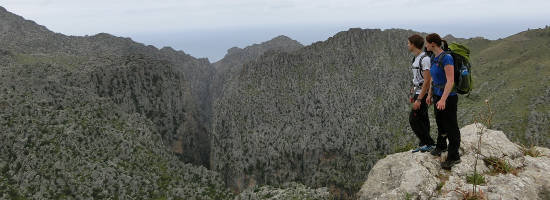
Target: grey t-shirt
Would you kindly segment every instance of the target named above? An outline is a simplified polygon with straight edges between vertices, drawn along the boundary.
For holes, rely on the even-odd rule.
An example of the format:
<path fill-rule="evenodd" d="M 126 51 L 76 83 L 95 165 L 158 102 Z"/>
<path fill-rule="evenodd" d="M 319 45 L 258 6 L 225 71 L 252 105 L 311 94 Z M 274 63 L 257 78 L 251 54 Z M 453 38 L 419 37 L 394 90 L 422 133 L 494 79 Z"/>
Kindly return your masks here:
<path fill-rule="evenodd" d="M 431 66 L 430 56 L 425 56 L 425 52 L 421 52 L 415 59 L 412 64 L 413 79 L 413 83 L 415 86 L 415 93 L 420 95 L 422 84 L 424 81 L 423 76 L 422 78 L 421 73 L 425 70 L 429 70 Z M 424 55 L 424 58 L 422 60 L 422 72 L 420 69 L 420 60 Z"/>

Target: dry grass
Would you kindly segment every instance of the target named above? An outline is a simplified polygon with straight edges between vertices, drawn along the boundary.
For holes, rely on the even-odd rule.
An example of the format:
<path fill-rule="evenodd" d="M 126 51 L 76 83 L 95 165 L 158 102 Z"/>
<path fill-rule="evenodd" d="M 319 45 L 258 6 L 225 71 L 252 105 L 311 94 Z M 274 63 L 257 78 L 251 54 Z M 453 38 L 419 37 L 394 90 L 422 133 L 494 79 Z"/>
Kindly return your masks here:
<path fill-rule="evenodd" d="M 436 176 L 439 180 L 439 182 L 436 188 L 436 190 L 440 195 L 442 188 L 449 179 L 449 175 L 447 174 L 440 173 Z"/>
<path fill-rule="evenodd" d="M 519 172 L 519 169 L 512 166 L 508 162 L 501 158 L 493 157 L 488 157 L 483 159 L 484 163 L 492 170 L 488 173 L 491 175 L 502 174 L 510 174 L 508 173 L 515 175 Z"/>
<path fill-rule="evenodd" d="M 459 189 L 453 191 L 460 193 L 462 196 L 462 200 L 488 200 L 487 195 L 484 194 L 483 190 L 480 189 L 476 192 L 470 191 L 466 191 Z"/>
<path fill-rule="evenodd" d="M 520 148 L 523 153 L 525 156 L 538 157 L 542 156 L 542 152 L 536 149 L 536 148 L 533 144 L 529 146 L 531 147 L 527 147 L 523 145 L 522 144 Z"/>

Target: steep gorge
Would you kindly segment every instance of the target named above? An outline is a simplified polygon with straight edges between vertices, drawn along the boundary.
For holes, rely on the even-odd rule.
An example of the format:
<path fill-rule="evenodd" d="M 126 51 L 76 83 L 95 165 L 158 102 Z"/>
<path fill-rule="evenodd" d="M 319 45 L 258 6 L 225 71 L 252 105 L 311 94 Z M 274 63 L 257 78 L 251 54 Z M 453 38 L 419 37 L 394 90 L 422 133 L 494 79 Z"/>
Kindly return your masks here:
<path fill-rule="evenodd" d="M 155 123 L 165 142 L 187 162 L 208 166 L 209 155 L 207 115 L 199 110 L 207 105 L 208 101 L 201 101 L 208 98 L 209 79 L 214 71 L 206 59 L 196 59 L 182 52 L 177 52 L 169 48 L 158 49 L 137 43 L 128 38 L 122 38 L 103 33 L 87 37 L 67 36 L 51 32 L 44 27 L 1 9 L 0 40 L 3 49 L 16 53 L 21 62 L 26 62 L 30 64 L 36 62 L 51 62 L 55 64 L 65 61 L 72 68 L 70 74 L 65 76 L 72 78 L 66 84 L 73 86 L 94 89 L 99 96 L 112 98 L 126 112 L 143 114 Z"/>
<path fill-rule="evenodd" d="M 298 181 L 314 187 L 332 186 L 334 190 L 342 190 L 343 195 L 352 193 L 360 186 L 369 170 L 379 156 L 395 151 L 399 144 L 412 139 L 405 127 L 407 107 L 406 103 L 408 80 L 400 77 L 408 77 L 408 71 L 402 68 L 407 65 L 408 54 L 403 47 L 403 41 L 392 38 L 405 38 L 414 32 L 399 30 L 370 30 L 352 29 L 338 34 L 324 42 L 319 42 L 290 53 L 283 52 L 267 54 L 255 61 L 244 64 L 243 69 L 237 78 L 228 83 L 225 94 L 214 107 L 211 169 L 221 172 L 227 184 L 238 190 L 254 184 L 280 184 L 290 181 Z"/>

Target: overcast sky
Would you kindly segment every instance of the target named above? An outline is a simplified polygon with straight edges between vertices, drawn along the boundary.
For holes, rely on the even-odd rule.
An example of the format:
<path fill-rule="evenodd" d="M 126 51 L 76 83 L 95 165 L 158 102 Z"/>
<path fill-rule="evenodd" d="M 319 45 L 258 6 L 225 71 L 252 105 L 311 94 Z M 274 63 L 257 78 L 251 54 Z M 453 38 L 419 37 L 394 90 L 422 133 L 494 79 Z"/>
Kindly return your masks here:
<path fill-rule="evenodd" d="M 426 32 L 437 32 L 443 35 L 450 34 L 460 37 L 471 37 L 480 36 L 492 39 L 502 38 L 530 28 L 539 28 L 550 24 L 550 0 L 442 0 L 436 1 L 420 0 L 251 0 L 93 0 L 0 0 L 2 6 L 12 12 L 46 26 L 53 31 L 69 35 L 91 35 L 102 32 L 106 32 L 119 36 L 130 37 L 138 42 L 154 45 L 158 47 L 171 46 L 197 57 L 207 57 L 213 62 L 223 57 L 227 49 L 234 46 L 242 47 L 268 40 L 279 35 L 286 35 L 297 40 L 306 45 L 316 41 L 324 40 L 338 32 L 354 27 L 369 28 L 403 28 Z"/>

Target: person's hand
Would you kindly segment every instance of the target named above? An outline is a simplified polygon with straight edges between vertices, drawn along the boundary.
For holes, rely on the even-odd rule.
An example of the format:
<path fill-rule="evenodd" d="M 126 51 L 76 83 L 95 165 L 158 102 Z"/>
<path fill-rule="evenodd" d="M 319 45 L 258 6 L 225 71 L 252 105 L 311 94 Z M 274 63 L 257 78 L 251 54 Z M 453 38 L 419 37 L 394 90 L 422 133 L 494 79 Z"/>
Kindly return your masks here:
<path fill-rule="evenodd" d="M 413 104 L 413 110 L 418 110 L 421 104 L 420 100 L 415 100 Z"/>
<path fill-rule="evenodd" d="M 433 104 L 432 103 L 432 96 L 430 95 L 428 95 L 426 99 L 426 103 L 429 105 Z"/>
<path fill-rule="evenodd" d="M 438 101 L 436 106 L 438 110 L 444 110 L 446 105 L 445 102 L 446 102 L 445 99 L 442 99 Z"/>

